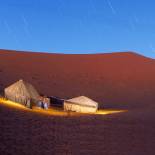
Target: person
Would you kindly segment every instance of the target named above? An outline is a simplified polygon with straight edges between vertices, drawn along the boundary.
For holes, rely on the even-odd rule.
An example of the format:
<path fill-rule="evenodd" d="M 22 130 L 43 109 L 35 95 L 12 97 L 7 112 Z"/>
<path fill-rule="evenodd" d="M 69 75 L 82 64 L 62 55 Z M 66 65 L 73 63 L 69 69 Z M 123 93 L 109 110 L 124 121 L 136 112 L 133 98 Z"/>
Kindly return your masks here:
<path fill-rule="evenodd" d="M 26 103 L 26 107 L 32 109 L 31 99 L 28 99 Z"/>
<path fill-rule="evenodd" d="M 38 106 L 40 108 L 44 108 L 43 101 L 42 97 L 39 97 Z"/>
<path fill-rule="evenodd" d="M 44 109 L 48 109 L 48 100 L 45 96 L 43 102 Z"/>

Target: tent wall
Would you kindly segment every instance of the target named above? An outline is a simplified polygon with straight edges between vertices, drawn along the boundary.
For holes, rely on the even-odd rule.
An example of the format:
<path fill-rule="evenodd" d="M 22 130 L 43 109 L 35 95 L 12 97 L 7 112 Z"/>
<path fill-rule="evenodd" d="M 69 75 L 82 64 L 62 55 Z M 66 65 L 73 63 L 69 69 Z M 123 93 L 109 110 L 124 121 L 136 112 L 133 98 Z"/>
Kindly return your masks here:
<path fill-rule="evenodd" d="M 26 104 L 28 99 L 30 99 L 28 97 L 17 94 L 12 93 L 14 92 L 11 93 L 5 90 L 5 97 L 10 100 L 16 102 L 21 103 L 25 105 Z"/>
<path fill-rule="evenodd" d="M 90 113 L 91 112 L 92 113 L 97 111 L 97 107 L 83 106 L 69 102 L 65 101 L 64 104 L 64 111 L 70 111 L 77 112 Z"/>

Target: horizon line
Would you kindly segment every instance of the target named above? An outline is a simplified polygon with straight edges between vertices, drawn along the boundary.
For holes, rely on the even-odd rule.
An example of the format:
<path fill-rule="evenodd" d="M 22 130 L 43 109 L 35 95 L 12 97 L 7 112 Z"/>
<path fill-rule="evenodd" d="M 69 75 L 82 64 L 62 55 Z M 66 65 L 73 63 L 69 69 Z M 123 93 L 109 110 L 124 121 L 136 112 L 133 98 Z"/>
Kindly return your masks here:
<path fill-rule="evenodd" d="M 126 53 L 130 53 L 134 54 L 148 58 L 155 60 L 155 58 L 154 58 L 147 56 L 144 55 L 138 52 L 137 52 L 130 50 L 121 51 L 117 51 L 111 52 L 113 51 L 105 52 L 95 52 L 94 50 L 94 53 L 89 52 L 91 53 L 71 53 L 57 52 L 52 52 L 44 51 L 46 52 L 39 51 L 25 50 L 10 49 L 1 49 L 0 47 L 0 51 L 6 51 L 19 52 L 28 53 L 32 53 L 47 54 L 51 54 L 66 55 L 92 55 L 99 54 L 97 55 L 102 54 L 111 54 Z M 87 50 L 82 50 L 85 51 Z"/>

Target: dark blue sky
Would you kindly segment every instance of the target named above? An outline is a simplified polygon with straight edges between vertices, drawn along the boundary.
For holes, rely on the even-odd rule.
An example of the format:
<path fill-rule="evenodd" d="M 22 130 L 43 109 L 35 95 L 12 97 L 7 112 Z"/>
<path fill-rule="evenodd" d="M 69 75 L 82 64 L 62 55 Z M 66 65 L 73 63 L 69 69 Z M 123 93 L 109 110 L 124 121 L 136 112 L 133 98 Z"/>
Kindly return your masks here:
<path fill-rule="evenodd" d="M 155 1 L 153 0 L 0 0 L 0 49 L 9 49 L 52 52 L 71 53 L 90 53 L 126 51 L 135 51 L 149 57 L 155 57 Z"/>

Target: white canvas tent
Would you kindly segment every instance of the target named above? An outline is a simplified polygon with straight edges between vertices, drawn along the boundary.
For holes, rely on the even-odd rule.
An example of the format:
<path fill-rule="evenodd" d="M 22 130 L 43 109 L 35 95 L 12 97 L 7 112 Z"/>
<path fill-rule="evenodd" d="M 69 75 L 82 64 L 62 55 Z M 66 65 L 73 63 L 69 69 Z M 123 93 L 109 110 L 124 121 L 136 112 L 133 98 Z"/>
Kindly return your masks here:
<path fill-rule="evenodd" d="M 87 97 L 83 96 L 81 96 L 67 100 L 64 101 L 64 110 L 67 111 L 81 112 L 85 113 L 84 112 L 88 113 L 91 112 L 96 112 L 98 108 L 98 103 Z"/>
<path fill-rule="evenodd" d="M 16 102 L 26 105 L 31 102 L 34 103 L 36 103 L 38 101 L 39 95 L 39 94 L 35 88 L 30 84 L 22 80 L 20 80 L 15 83 L 6 88 L 5 87 L 4 94 L 5 92 L 5 97 L 10 100 Z"/>

